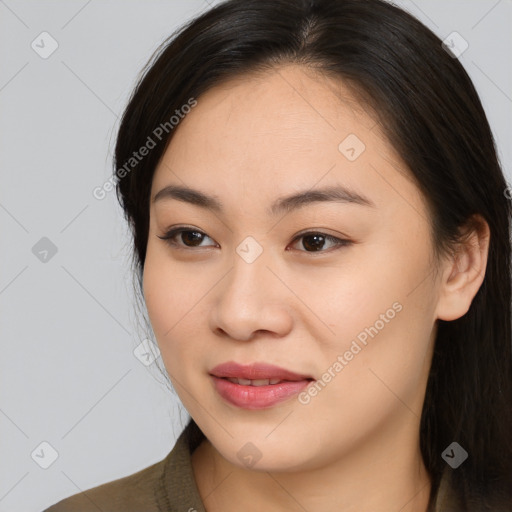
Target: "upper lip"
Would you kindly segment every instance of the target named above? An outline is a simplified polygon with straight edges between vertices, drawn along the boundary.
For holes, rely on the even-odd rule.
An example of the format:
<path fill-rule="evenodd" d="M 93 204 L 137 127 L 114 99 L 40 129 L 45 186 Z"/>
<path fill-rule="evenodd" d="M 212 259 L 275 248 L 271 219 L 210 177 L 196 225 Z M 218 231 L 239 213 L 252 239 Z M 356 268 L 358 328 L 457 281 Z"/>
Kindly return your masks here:
<path fill-rule="evenodd" d="M 311 380 L 313 377 L 303 374 L 299 374 L 277 366 L 265 363 L 254 363 L 246 365 L 239 364 L 231 361 L 216 365 L 209 373 L 215 377 L 224 378 L 238 378 L 251 380 L 266 379 L 277 379 L 291 381 Z"/>

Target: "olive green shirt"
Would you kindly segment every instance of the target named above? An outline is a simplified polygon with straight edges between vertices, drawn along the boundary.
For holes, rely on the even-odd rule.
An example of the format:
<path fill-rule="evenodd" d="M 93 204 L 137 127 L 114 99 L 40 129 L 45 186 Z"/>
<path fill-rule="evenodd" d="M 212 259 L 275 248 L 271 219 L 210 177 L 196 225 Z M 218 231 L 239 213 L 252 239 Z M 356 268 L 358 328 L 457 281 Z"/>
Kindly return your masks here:
<path fill-rule="evenodd" d="M 106 483 L 64 499 L 42 512 L 206 512 L 195 481 L 191 461 L 191 454 L 205 437 L 197 425 L 191 420 L 180 435 L 174 447 L 163 460 L 131 475 Z M 448 481 L 445 477 L 441 483 L 435 512 L 460 512 L 449 492 Z"/>

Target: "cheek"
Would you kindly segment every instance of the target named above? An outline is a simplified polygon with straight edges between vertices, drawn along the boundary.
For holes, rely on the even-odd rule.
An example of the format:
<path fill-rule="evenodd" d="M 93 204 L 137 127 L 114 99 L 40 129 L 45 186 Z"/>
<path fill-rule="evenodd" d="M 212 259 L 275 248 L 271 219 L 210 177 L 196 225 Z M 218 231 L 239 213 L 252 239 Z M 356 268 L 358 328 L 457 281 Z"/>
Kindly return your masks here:
<path fill-rule="evenodd" d="M 168 361 L 179 359 L 179 353 L 186 347 L 192 347 L 191 343 L 184 343 L 190 338 L 200 333 L 195 332 L 195 323 L 189 321 L 196 313 L 196 308 L 207 292 L 208 288 L 198 272 L 185 272 L 165 254 L 165 251 L 153 250 L 149 244 L 144 268 L 143 283 L 144 297 L 150 321 L 166 367 Z"/>
<path fill-rule="evenodd" d="M 365 329 L 377 324 L 379 331 L 387 329 L 388 323 L 396 321 L 397 310 L 406 298 L 404 291 L 410 289 L 409 269 L 404 268 L 407 262 L 399 260 L 400 255 L 392 254 L 385 246 L 369 245 L 365 247 L 359 247 L 343 256 L 342 263 L 324 268 L 308 269 L 307 273 L 298 273 L 287 275 L 287 282 L 293 282 L 293 291 L 307 308 L 301 307 L 297 308 L 305 314 L 301 319 L 308 328 L 314 329 L 313 338 L 322 341 L 321 346 L 330 351 L 338 351 L 361 333 L 363 338 Z M 414 275 L 416 271 L 411 268 L 410 273 Z"/>
<path fill-rule="evenodd" d="M 346 261 L 346 268 L 328 269 L 331 278 L 327 279 L 318 272 L 315 279 L 303 279 L 297 293 L 307 298 L 307 304 L 323 322 L 324 326 L 318 329 L 322 334 L 317 345 L 316 350 L 320 350 L 324 370 L 346 375 L 331 387 L 347 389 L 347 381 L 340 383 L 350 376 L 350 382 L 362 384 L 360 388 L 349 387 L 351 396 L 364 394 L 369 380 L 382 387 L 370 370 L 381 371 L 389 385 L 405 391 L 413 387 L 423 373 L 433 326 L 432 314 L 435 308 L 435 291 L 429 276 L 431 269 L 428 257 L 428 247 L 419 246 L 414 250 L 405 251 L 399 243 L 364 248 L 366 249 L 357 253 L 357 260 Z M 343 357 L 343 369 L 336 372 L 332 369 L 339 355 Z M 321 292 L 311 287 L 313 282 L 322 283 Z"/>

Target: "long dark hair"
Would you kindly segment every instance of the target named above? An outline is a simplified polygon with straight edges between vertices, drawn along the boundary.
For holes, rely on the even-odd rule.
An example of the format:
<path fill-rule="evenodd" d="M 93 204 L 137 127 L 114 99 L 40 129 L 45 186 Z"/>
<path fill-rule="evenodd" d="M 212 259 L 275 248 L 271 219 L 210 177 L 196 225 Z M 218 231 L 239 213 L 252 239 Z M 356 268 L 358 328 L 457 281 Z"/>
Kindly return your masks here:
<path fill-rule="evenodd" d="M 223 81 L 250 71 L 262 71 L 287 63 L 297 63 L 341 80 L 354 91 L 361 103 L 380 122 L 386 136 L 406 164 L 429 206 L 435 254 L 448 254 L 462 238 L 464 226 L 473 227 L 474 214 L 479 214 L 489 225 L 491 237 L 485 278 L 467 313 L 455 321 L 438 321 L 438 330 L 421 420 L 420 440 L 423 459 L 433 482 L 429 510 L 435 503 L 443 471 L 451 472 L 451 486 L 464 510 L 510 510 L 512 499 L 512 383 L 510 229 L 511 204 L 505 193 L 507 186 L 498 160 L 493 136 L 477 92 L 462 65 L 443 47 L 440 39 L 414 17 L 383 0 L 231 0 L 221 3 L 187 24 L 163 43 L 148 62 L 126 108 L 119 129 L 114 160 L 117 195 L 133 233 L 135 275 L 141 288 L 149 225 L 149 197 L 153 173 L 174 132 L 168 120 L 194 98 Z M 450 469 L 440 454 L 455 440 L 470 454 L 458 469 Z M 126 166 L 134 152 L 146 144 L 150 135 L 155 146 L 132 168 Z M 159 138 L 151 135 L 166 122 L 169 129 Z"/>

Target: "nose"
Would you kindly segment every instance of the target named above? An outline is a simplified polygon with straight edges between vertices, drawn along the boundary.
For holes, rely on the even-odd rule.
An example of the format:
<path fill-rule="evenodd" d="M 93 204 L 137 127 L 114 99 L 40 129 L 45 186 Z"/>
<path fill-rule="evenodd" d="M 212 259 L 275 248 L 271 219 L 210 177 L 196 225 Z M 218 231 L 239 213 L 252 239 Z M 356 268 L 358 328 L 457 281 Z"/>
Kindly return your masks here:
<path fill-rule="evenodd" d="M 282 337 L 287 335 L 293 327 L 292 302 L 293 295 L 276 275 L 276 271 L 271 269 L 266 258 L 262 255 L 250 264 L 236 254 L 233 260 L 233 267 L 215 289 L 215 294 L 209 320 L 212 331 L 219 335 L 242 341 L 248 341 L 259 335 L 265 335 L 275 337 Z"/>

